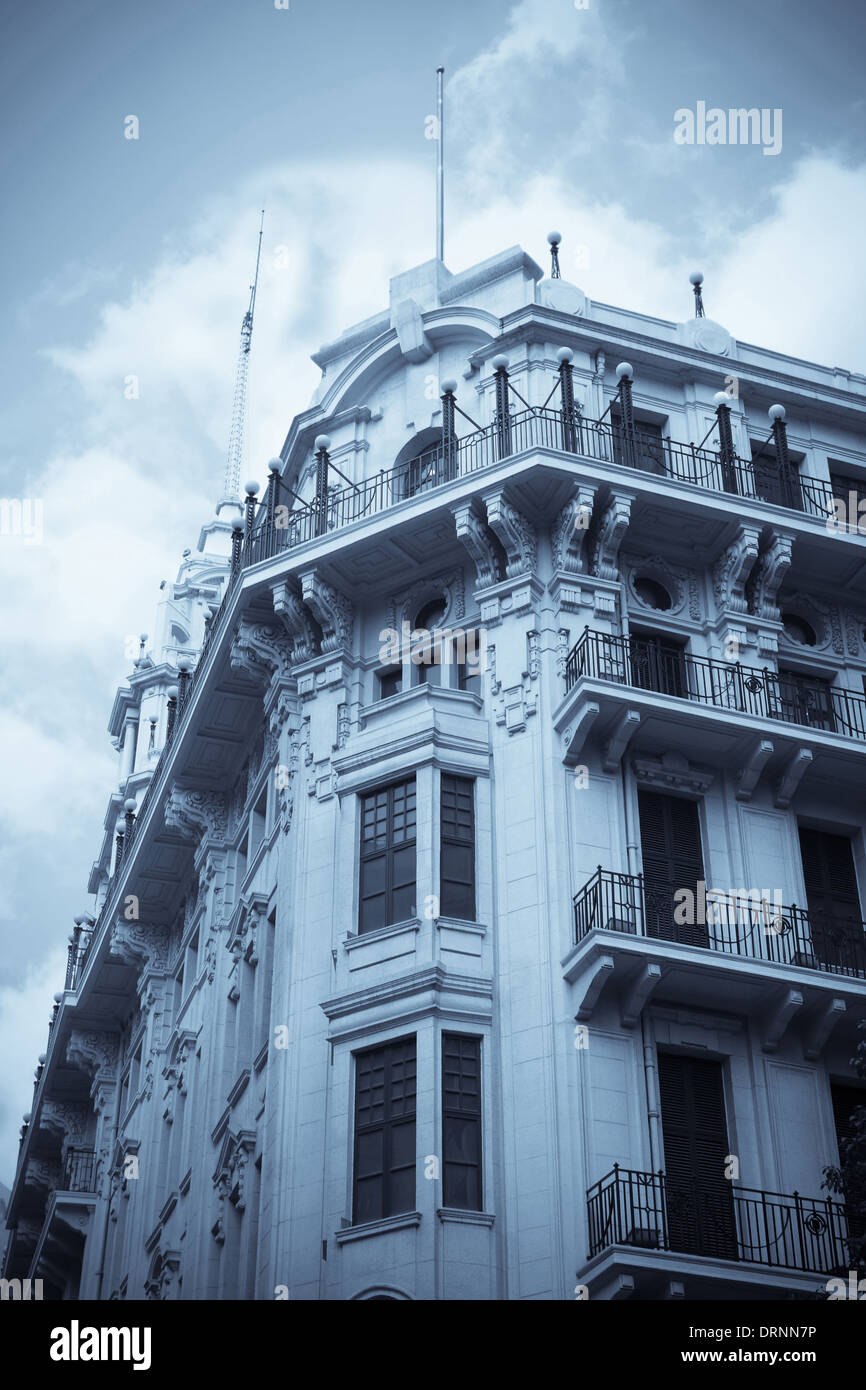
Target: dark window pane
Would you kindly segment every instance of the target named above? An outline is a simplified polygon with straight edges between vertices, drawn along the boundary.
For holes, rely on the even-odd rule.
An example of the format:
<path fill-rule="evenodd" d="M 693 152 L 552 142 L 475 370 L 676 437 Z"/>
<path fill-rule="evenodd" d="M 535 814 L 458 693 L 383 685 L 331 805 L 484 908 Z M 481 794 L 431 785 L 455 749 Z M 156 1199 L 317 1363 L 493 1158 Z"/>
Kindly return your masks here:
<path fill-rule="evenodd" d="M 365 796 L 361 802 L 361 861 L 359 931 L 364 933 L 415 915 L 415 861 L 416 797 L 415 782 L 413 778 L 408 781 Z"/>
<path fill-rule="evenodd" d="M 480 1038 L 446 1034 L 443 1038 L 443 1200 L 445 1205 L 480 1211 L 482 1202 L 481 1183 L 481 1141 Z"/>
<path fill-rule="evenodd" d="M 413 1037 L 359 1054 L 356 1058 L 354 1219 L 357 1223 L 374 1220 L 413 1208 L 415 1203 L 416 1136 L 415 1113 L 416 1065 L 415 1041 Z"/>

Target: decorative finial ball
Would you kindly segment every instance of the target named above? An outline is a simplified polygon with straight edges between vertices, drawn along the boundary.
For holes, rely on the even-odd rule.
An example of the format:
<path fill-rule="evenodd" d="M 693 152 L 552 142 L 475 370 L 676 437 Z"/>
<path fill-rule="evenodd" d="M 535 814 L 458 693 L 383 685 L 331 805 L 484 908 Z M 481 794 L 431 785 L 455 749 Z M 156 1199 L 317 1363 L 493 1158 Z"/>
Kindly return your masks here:
<path fill-rule="evenodd" d="M 561 243 L 562 239 L 561 233 L 557 231 L 552 231 L 548 233 L 547 238 L 548 242 L 552 247 L 557 246 Z"/>
<path fill-rule="evenodd" d="M 167 694 L 169 699 L 178 699 L 179 689 L 177 684 L 173 684 L 168 687 Z"/>
<path fill-rule="evenodd" d="M 617 379 L 621 379 L 625 378 L 632 381 L 634 374 L 633 369 L 630 363 L 626 362 L 621 362 L 616 368 L 616 373 Z"/>
<path fill-rule="evenodd" d="M 693 271 L 689 277 L 690 283 L 694 286 L 702 284 L 704 279 L 703 273 L 699 271 Z"/>
<path fill-rule="evenodd" d="M 503 354 L 498 354 L 492 358 L 492 367 L 497 370 L 507 368 L 509 364 L 509 358 Z"/>
<path fill-rule="evenodd" d="M 567 347 L 560 347 L 556 353 L 556 357 L 559 362 L 572 362 L 574 355 L 573 350 Z"/>
<path fill-rule="evenodd" d="M 713 402 L 717 408 L 723 406 L 729 407 L 731 398 L 724 390 L 714 393 Z"/>
<path fill-rule="evenodd" d="M 124 809 L 125 813 L 133 813 L 136 811 L 137 803 L 134 797 L 129 797 L 124 802 Z"/>
<path fill-rule="evenodd" d="M 38 1063 L 44 1065 L 47 1059 L 47 1054 L 41 1053 L 38 1057 Z"/>
<path fill-rule="evenodd" d="M 241 532 L 244 527 L 244 521 L 242 515 L 236 514 L 231 521 L 231 529 L 237 532 Z"/>
<path fill-rule="evenodd" d="M 785 407 L 780 404 L 773 404 L 768 411 L 768 416 L 771 421 L 784 421 L 786 417 Z"/>
<path fill-rule="evenodd" d="M 73 919 L 75 925 L 79 927 L 83 925 L 86 920 L 86 915 L 82 913 L 78 913 Z"/>
<path fill-rule="evenodd" d="M 453 378 L 448 378 L 441 381 L 440 385 L 442 393 L 453 393 L 457 390 L 458 384 L 457 380 Z"/>
<path fill-rule="evenodd" d="M 315 437 L 314 443 L 316 451 L 326 451 L 330 449 L 331 441 L 330 437 L 326 434 L 321 434 Z"/>
<path fill-rule="evenodd" d="M 53 1001 L 58 1004 L 62 1002 L 63 996 L 63 992 L 58 992 L 53 995 Z"/>
<path fill-rule="evenodd" d="M 283 463 L 281 458 L 275 456 L 268 461 L 268 470 L 271 472 L 276 472 L 278 473 L 282 471 Z"/>
<path fill-rule="evenodd" d="M 140 641 L 143 643 L 147 641 L 148 637 L 148 633 L 144 632 L 139 634 Z"/>
<path fill-rule="evenodd" d="M 249 497 L 253 497 L 258 493 L 259 485 L 257 481 L 251 480 L 245 483 L 244 490 Z"/>
<path fill-rule="evenodd" d="M 22 1118 L 25 1124 L 29 1124 L 32 1119 L 32 1112 L 25 1112 Z"/>
<path fill-rule="evenodd" d="M 187 655 L 181 655 L 178 659 L 177 663 L 179 671 L 184 672 L 189 672 L 192 668 L 192 661 Z"/>

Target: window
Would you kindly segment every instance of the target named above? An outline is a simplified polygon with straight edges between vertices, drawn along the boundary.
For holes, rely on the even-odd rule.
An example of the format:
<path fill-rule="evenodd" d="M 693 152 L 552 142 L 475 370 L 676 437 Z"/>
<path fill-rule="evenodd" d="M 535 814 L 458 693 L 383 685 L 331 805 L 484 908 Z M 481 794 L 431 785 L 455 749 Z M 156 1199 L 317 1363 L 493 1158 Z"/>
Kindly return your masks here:
<path fill-rule="evenodd" d="M 788 612 L 783 612 L 781 616 L 784 631 L 789 640 L 800 645 L 816 646 L 817 642 L 817 636 L 811 625 L 804 619 L 795 614 Z"/>
<path fill-rule="evenodd" d="M 697 920 L 699 913 L 689 913 L 685 922 L 678 921 L 675 893 L 688 888 L 696 903 L 699 883 L 705 880 L 699 815 L 696 803 L 685 799 L 640 789 L 638 793 L 639 820 L 643 869 L 643 887 L 647 936 L 677 941 L 694 946 L 709 946 L 707 923 Z"/>
<path fill-rule="evenodd" d="M 440 899 L 440 911 L 442 915 L 468 921 L 475 921 L 474 848 L 474 781 L 442 773 L 441 782 Z"/>
<path fill-rule="evenodd" d="M 377 699 L 382 700 L 402 692 L 402 667 L 395 665 L 382 668 L 377 672 L 378 692 Z"/>
<path fill-rule="evenodd" d="M 252 812 L 250 826 L 249 842 L 250 858 L 254 857 L 261 843 L 265 836 L 267 815 L 267 794 L 264 790 Z"/>
<path fill-rule="evenodd" d="M 631 683 L 638 688 L 683 698 L 688 690 L 687 664 L 685 650 L 680 640 L 670 634 L 658 633 L 644 635 L 633 633 L 630 642 Z"/>
<path fill-rule="evenodd" d="M 732 1260 L 737 1258 L 737 1236 L 731 1184 L 724 1175 L 730 1148 L 726 1120 L 722 1064 L 716 1060 L 661 1053 L 658 1059 L 664 1154 L 664 1182 L 668 1220 L 668 1237 L 671 1250 L 709 1255 Z"/>
<path fill-rule="evenodd" d="M 361 860 L 359 932 L 363 933 L 413 917 L 416 911 L 415 854 L 416 824 L 416 790 L 414 778 L 362 797 L 361 806 Z"/>
<path fill-rule="evenodd" d="M 611 412 L 613 458 L 616 463 L 658 474 L 666 473 L 662 425 L 658 423 L 635 419 L 634 433 L 628 436 L 619 409 L 614 407 Z"/>
<path fill-rule="evenodd" d="M 762 499 L 791 509 L 802 509 L 802 493 L 799 475 L 799 466 L 804 456 L 788 451 L 788 467 L 784 468 L 776 455 L 775 447 L 771 441 L 764 443 L 752 441 L 752 466 L 756 496 Z"/>
<path fill-rule="evenodd" d="M 357 1225 L 412 1210 L 415 1204 L 416 1132 L 416 1043 L 414 1037 L 356 1054 L 355 1143 L 353 1219 Z"/>
<path fill-rule="evenodd" d="M 458 670 L 458 688 L 481 696 L 481 671 L 480 664 L 464 662 L 459 663 Z"/>
<path fill-rule="evenodd" d="M 647 606 L 662 611 L 670 610 L 672 604 L 671 596 L 661 583 L 647 576 L 636 576 L 633 582 L 634 591 L 642 602 Z"/>
<path fill-rule="evenodd" d="M 482 1210 L 481 1127 L 481 1039 L 445 1033 L 442 1046 L 443 1088 L 443 1206 L 469 1210 Z"/>
<path fill-rule="evenodd" d="M 849 475 L 835 471 L 832 459 L 830 465 L 830 480 L 832 492 L 835 499 L 842 502 L 846 510 L 849 508 L 850 494 L 854 494 L 854 513 L 859 513 L 861 506 L 866 510 L 866 477 Z M 848 522 L 857 522 L 857 515 L 849 515 Z"/>

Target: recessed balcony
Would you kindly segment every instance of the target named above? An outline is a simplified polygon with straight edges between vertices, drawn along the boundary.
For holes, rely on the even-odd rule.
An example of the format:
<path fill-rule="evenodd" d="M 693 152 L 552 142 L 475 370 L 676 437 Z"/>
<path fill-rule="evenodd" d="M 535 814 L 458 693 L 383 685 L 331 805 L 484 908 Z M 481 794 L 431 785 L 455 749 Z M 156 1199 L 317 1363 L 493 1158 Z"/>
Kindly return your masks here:
<path fill-rule="evenodd" d="M 589 1241 L 588 1264 L 578 1276 L 595 1297 L 683 1296 L 676 1286 L 692 1297 L 703 1283 L 705 1296 L 758 1296 L 771 1297 L 785 1289 L 811 1294 L 823 1280 L 848 1271 L 847 1223 L 843 1204 L 834 1200 L 768 1192 L 724 1182 L 705 1183 L 615 1167 L 587 1191 L 587 1210 Z"/>

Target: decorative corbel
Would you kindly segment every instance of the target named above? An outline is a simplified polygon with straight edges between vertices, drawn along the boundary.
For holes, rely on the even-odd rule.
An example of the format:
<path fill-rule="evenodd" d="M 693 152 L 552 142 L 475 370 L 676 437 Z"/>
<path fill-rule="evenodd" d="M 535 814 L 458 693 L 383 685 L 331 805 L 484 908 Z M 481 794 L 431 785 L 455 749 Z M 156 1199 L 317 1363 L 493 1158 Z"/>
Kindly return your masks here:
<path fill-rule="evenodd" d="M 771 541 L 759 554 L 746 587 L 746 592 L 749 602 L 749 611 L 756 617 L 779 621 L 777 601 L 778 592 L 791 564 L 794 537 L 790 533 L 774 532 Z"/>
<path fill-rule="evenodd" d="M 714 596 L 720 612 L 746 613 L 748 609 L 745 587 L 759 555 L 760 530 L 756 527 L 742 526 L 735 540 L 717 558 L 712 571 Z"/>
<path fill-rule="evenodd" d="M 354 623 L 354 607 L 347 596 L 324 580 L 314 569 L 301 575 L 302 600 L 309 608 L 322 629 L 321 653 L 342 652 L 351 653 Z"/>
<path fill-rule="evenodd" d="M 473 498 L 451 508 L 455 521 L 457 537 L 466 550 L 475 566 L 479 588 L 485 588 L 497 582 L 500 577 L 500 561 L 498 537 L 489 530 L 477 500 Z"/>
<path fill-rule="evenodd" d="M 288 673 L 292 660 L 292 646 L 281 624 L 257 623 L 242 619 L 233 638 L 230 655 L 230 662 L 233 670 L 244 674 L 257 683 L 269 683 L 275 675 Z"/>
<path fill-rule="evenodd" d="M 506 579 L 523 574 L 534 574 L 537 567 L 537 540 L 535 528 L 525 516 L 509 500 L 503 488 L 484 496 L 488 524 L 499 539 L 506 553 Z"/>
<path fill-rule="evenodd" d="M 559 513 L 551 530 L 551 543 L 554 572 L 561 571 L 578 574 L 586 572 L 588 556 L 586 542 L 597 489 L 591 485 L 581 484 L 576 488 L 574 497 Z"/>
<path fill-rule="evenodd" d="M 602 511 L 592 547 L 591 571 L 596 577 L 613 581 L 619 581 L 618 557 L 621 545 L 629 526 L 633 495 L 615 492 Z"/>
<path fill-rule="evenodd" d="M 166 827 L 178 831 L 183 838 L 196 842 L 206 837 L 218 843 L 224 843 L 228 829 L 228 808 L 226 795 L 220 792 L 183 789 L 174 784 L 166 801 L 164 814 Z"/>
<path fill-rule="evenodd" d="M 309 659 L 321 651 L 322 631 L 312 614 L 303 602 L 300 583 L 293 575 L 272 586 L 272 594 L 275 613 L 282 623 L 291 643 L 291 658 L 294 665 Z"/>

